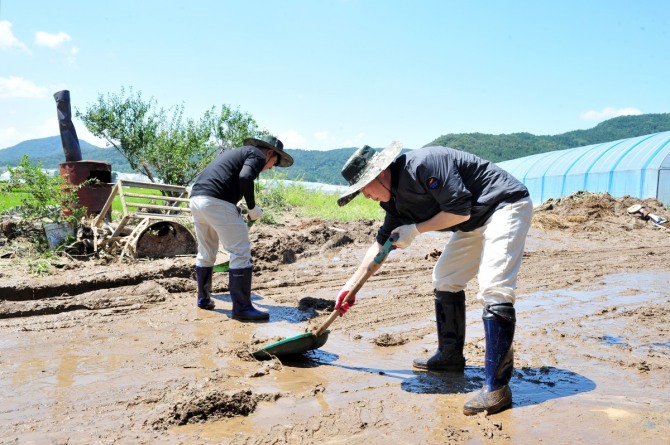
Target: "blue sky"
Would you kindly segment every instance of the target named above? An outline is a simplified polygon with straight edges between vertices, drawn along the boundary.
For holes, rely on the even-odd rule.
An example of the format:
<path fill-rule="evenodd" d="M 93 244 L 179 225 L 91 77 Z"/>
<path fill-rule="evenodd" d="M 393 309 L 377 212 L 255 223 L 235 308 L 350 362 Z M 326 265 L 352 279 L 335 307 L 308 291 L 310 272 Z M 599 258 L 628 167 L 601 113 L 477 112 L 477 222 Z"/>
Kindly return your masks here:
<path fill-rule="evenodd" d="M 407 148 L 418 148 L 443 134 L 477 132 L 496 134 L 520 132 L 548 135 L 589 128 L 606 119 L 625 114 L 670 113 L 670 3 L 665 0 L 460 1 L 442 0 L 247 0 L 181 1 L 161 0 L 66 1 L 0 0 L 0 148 L 10 147 L 22 141 L 59 134 L 53 92 L 70 89 L 73 109 L 83 110 L 102 96 L 130 87 L 165 108 L 183 104 L 187 115 L 196 119 L 213 106 L 226 104 L 252 115 L 261 127 L 280 137 L 287 148 L 328 149 L 369 145 L 380 148 L 397 139 Z M 75 125 L 79 138 L 103 147 L 77 119 Z"/>

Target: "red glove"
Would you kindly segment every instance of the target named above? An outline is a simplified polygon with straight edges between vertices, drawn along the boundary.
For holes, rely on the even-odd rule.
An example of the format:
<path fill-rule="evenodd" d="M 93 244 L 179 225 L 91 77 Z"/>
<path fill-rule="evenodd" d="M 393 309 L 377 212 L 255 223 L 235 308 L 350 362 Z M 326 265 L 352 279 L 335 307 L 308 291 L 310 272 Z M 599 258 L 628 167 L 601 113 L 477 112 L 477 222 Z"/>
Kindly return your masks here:
<path fill-rule="evenodd" d="M 350 291 L 349 289 L 342 289 L 338 295 L 336 304 L 334 309 L 340 310 L 340 316 L 343 316 L 355 303 L 355 295 L 348 301 L 343 303 Z"/>

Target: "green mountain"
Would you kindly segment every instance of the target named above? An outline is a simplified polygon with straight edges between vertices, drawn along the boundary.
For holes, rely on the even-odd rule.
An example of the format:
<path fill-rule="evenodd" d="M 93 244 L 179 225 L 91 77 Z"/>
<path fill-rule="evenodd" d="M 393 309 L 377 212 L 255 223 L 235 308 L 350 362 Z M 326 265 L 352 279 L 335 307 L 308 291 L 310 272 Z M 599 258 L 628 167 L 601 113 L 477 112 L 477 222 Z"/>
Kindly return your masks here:
<path fill-rule="evenodd" d="M 58 169 L 60 163 L 65 162 L 65 156 L 61 140 L 61 135 L 25 141 L 24 141 L 12 147 L 0 150 L 0 171 L 4 170 L 4 167 L 8 165 L 13 167 L 19 164 L 23 155 L 28 155 L 32 163 L 40 161 L 44 169 Z M 113 170 L 128 173 L 133 172 L 128 163 L 114 148 L 101 148 L 93 145 L 82 140 L 79 140 L 83 160 L 91 160 L 107 162 L 111 163 Z"/>
<path fill-rule="evenodd" d="M 458 134 L 449 134 L 441 136 L 426 145 L 442 145 L 470 152 L 494 162 L 498 162 L 523 157 L 534 154 L 607 142 L 651 134 L 670 130 L 670 113 L 663 114 L 648 114 L 636 116 L 623 116 L 607 120 L 590 129 L 573 131 L 553 136 L 537 136 L 527 133 L 519 133 L 496 135 L 478 133 Z"/>
<path fill-rule="evenodd" d="M 494 135 L 479 133 L 443 135 L 424 146 L 438 145 L 451 147 L 472 153 L 494 162 L 499 162 L 539 153 L 590 145 L 651 134 L 670 130 L 670 113 L 664 114 L 648 114 L 636 116 L 623 116 L 607 120 L 590 129 L 573 131 L 553 136 L 536 136 L 529 133 L 517 133 L 506 135 Z M 327 151 L 287 150 L 294 158 L 295 162 L 293 166 L 285 171 L 290 179 L 341 185 L 346 185 L 340 173 L 341 168 L 356 148 L 342 148 Z"/>
<path fill-rule="evenodd" d="M 357 148 L 357 147 L 350 148 L 341 148 L 324 151 L 292 149 L 285 149 L 294 158 L 294 163 L 289 169 L 279 169 L 279 173 L 288 175 L 286 179 L 341 185 L 348 185 L 341 175 L 341 169 L 344 164 Z M 404 149 L 403 153 L 410 150 Z"/>
<path fill-rule="evenodd" d="M 497 135 L 479 133 L 453 134 L 442 135 L 425 146 L 438 145 L 447 146 L 472 153 L 494 162 L 499 162 L 539 153 L 607 142 L 666 131 L 670 131 L 670 113 L 618 117 L 605 121 L 590 129 L 573 131 L 554 136 L 538 136 L 527 133 L 520 133 Z M 325 151 L 293 149 L 285 149 L 294 159 L 294 164 L 290 169 L 277 169 L 287 179 L 341 185 L 346 185 L 340 173 L 341 167 L 357 147 L 332 149 Z M 0 150 L 0 171 L 4 165 L 16 166 L 23 155 L 27 154 L 33 162 L 39 160 L 44 168 L 56 169 L 65 159 L 60 136 L 25 141 L 10 148 Z M 83 160 L 97 160 L 111 163 L 113 171 L 133 173 L 127 162 L 114 148 L 99 148 L 80 140 Z"/>

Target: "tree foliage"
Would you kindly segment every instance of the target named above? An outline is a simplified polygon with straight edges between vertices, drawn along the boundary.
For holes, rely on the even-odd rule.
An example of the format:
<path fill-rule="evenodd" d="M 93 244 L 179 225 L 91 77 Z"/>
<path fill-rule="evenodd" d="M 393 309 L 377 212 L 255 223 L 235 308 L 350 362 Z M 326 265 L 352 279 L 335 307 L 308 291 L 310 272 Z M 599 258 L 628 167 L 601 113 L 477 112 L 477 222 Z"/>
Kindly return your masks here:
<path fill-rule="evenodd" d="M 246 137 L 256 137 L 267 132 L 259 130 L 253 117 L 227 105 L 222 105 L 219 111 L 214 107 L 206 111 L 200 119 L 185 118 L 183 104 L 170 109 L 158 108 L 155 99 L 144 100 L 140 92 L 134 93 L 132 89 L 122 88 L 120 94 L 99 95 L 97 102 L 82 112 L 77 111 L 77 115 L 94 135 L 105 140 L 125 158 L 133 170 L 148 177 L 151 182 L 162 182 L 184 186 L 190 184 L 208 163 L 221 151 L 241 146 Z"/>

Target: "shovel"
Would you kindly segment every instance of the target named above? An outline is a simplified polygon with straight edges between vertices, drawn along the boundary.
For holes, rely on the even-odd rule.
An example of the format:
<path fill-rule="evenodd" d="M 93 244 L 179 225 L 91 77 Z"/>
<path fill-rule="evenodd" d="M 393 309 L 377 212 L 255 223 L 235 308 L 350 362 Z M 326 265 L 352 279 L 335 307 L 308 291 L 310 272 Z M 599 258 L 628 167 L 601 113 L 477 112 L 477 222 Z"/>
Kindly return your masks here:
<path fill-rule="evenodd" d="M 251 354 L 253 357 L 259 360 L 271 359 L 274 356 L 281 356 L 301 354 L 314 349 L 318 349 L 326 343 L 330 332 L 327 328 L 335 321 L 340 314 L 340 309 L 335 309 L 330 315 L 328 319 L 315 331 L 302 334 L 273 343 Z M 393 244 L 398 238 L 398 234 L 393 234 L 385 243 L 373 260 L 368 266 L 366 273 L 357 280 L 343 302 L 348 302 L 356 295 L 368 278 L 374 274 L 379 268 L 390 252 L 394 249 Z"/>

